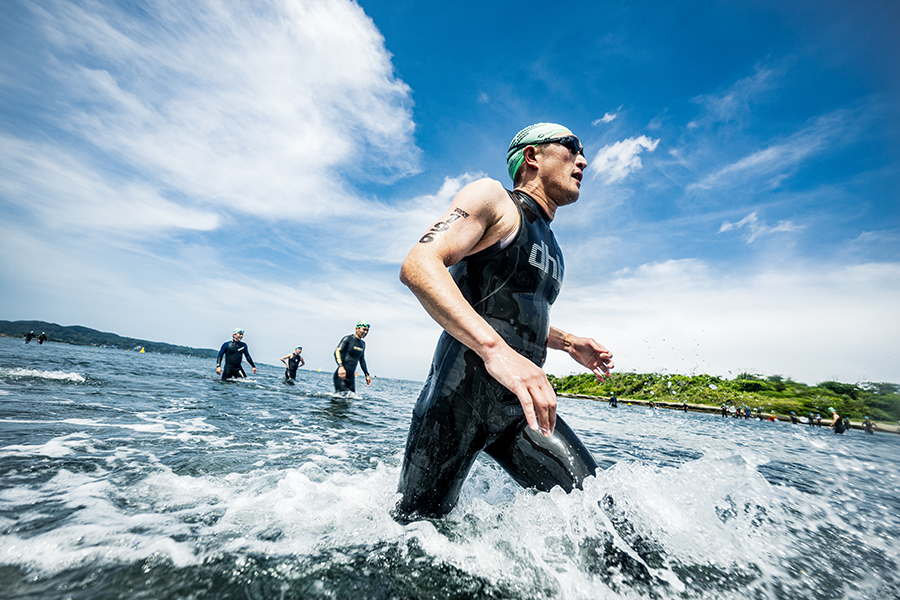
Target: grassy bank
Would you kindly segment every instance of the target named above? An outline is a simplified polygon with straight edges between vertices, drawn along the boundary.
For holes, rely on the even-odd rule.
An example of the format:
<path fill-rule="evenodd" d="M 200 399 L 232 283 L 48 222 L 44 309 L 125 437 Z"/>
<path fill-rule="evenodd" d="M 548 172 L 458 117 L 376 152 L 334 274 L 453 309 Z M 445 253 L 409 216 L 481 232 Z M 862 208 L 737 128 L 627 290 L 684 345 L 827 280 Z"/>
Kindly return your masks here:
<path fill-rule="evenodd" d="M 864 383 L 852 384 L 830 381 L 812 386 L 779 376 L 764 377 L 744 373 L 732 380 L 706 375 L 686 375 L 614 373 L 601 385 L 591 373 L 558 377 L 549 375 L 550 382 L 558 392 L 607 397 L 613 393 L 622 398 L 627 398 L 719 406 L 723 403 L 727 405 L 748 406 L 755 411 L 758 406 L 765 412 L 773 411 L 783 416 L 793 411 L 802 416 L 817 412 L 827 417 L 827 409 L 832 406 L 843 416 L 859 421 L 867 415 L 874 421 L 895 425 L 900 421 L 900 385 L 889 383 Z"/>

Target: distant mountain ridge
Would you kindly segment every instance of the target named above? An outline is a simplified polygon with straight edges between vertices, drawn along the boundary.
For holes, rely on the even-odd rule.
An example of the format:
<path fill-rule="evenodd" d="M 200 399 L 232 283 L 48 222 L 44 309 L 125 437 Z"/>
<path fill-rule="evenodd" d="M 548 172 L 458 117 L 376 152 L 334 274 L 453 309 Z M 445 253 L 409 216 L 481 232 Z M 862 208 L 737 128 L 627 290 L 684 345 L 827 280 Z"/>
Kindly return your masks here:
<path fill-rule="evenodd" d="M 132 350 L 137 346 L 143 347 L 146 352 L 192 356 L 206 358 L 213 358 L 217 357 L 217 351 L 212 349 L 201 349 L 120 336 L 113 333 L 103 332 L 81 326 L 63 326 L 58 324 L 41 321 L 10 321 L 0 320 L 0 336 L 23 338 L 28 332 L 34 331 L 36 336 L 43 332 L 48 336 L 48 341 L 79 345 L 115 348 L 125 350 Z M 37 345 L 37 340 L 31 342 Z"/>

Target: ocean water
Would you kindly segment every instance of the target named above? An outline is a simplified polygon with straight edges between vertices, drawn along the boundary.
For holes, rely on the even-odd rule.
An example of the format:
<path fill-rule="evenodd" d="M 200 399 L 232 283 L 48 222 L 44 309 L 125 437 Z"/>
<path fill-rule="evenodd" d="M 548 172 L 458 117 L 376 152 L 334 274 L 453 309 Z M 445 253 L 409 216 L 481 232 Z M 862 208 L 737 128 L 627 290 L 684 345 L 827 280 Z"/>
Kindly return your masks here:
<path fill-rule="evenodd" d="M 620 405 L 617 410 L 589 400 L 560 399 L 560 410 L 604 468 L 581 491 L 538 493 L 518 488 L 487 456 L 478 460 L 464 487 L 460 504 L 446 519 L 400 525 L 391 516 L 407 425 L 421 383 L 378 378 L 351 399 L 331 395 L 331 374 L 302 371 L 295 385 L 283 384 L 281 367 L 265 366 L 245 381 L 221 383 L 210 360 L 0 339 L 0 599 L 451 599 L 746 598 L 763 599 L 900 598 L 900 435 L 831 434 L 829 430 Z M 372 347 L 371 364 L 383 360 Z"/>

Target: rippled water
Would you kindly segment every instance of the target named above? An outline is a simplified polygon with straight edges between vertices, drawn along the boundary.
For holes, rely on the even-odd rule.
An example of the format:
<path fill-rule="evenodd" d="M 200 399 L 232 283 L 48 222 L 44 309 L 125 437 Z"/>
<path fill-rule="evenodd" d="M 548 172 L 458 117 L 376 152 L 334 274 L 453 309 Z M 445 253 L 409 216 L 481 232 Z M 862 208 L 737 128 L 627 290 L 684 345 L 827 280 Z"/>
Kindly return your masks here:
<path fill-rule="evenodd" d="M 487 456 L 477 462 L 465 486 L 459 506 L 445 519 L 400 525 L 390 517 L 409 417 L 420 383 L 380 379 L 351 399 L 331 396 L 331 374 L 301 371 L 296 385 L 282 383 L 283 367 L 264 366 L 247 381 L 221 383 L 209 360 L 50 344 L 39 346 L 0 337 L 0 598 L 81 599 L 508 598 L 512 599 L 681 598 L 900 598 L 900 479 L 898 435 L 850 433 L 839 437 L 824 429 L 624 406 L 614 409 L 593 401 L 561 399 L 561 411 L 605 469 L 580 492 L 539 494 L 520 489 Z"/>

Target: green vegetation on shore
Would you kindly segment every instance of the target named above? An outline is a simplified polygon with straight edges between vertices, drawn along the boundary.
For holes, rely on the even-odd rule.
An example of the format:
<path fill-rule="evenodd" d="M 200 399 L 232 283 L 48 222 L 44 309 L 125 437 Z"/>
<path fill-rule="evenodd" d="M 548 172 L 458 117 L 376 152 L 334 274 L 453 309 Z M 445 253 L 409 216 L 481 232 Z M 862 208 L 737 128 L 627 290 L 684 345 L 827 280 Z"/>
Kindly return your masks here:
<path fill-rule="evenodd" d="M 125 350 L 132 350 L 137 347 L 143 347 L 146 352 L 165 354 L 173 354 L 207 358 L 215 358 L 218 351 L 211 349 L 201 349 L 175 345 L 159 342 L 123 337 L 112 333 L 102 332 L 82 326 L 62 326 L 57 324 L 40 321 L 8 321 L 0 320 L 0 335 L 15 338 L 22 338 L 30 331 L 34 331 L 36 335 L 44 331 L 48 337 L 48 341 L 77 345 L 115 348 Z M 36 340 L 30 343 L 38 344 Z"/>
<path fill-rule="evenodd" d="M 776 375 L 767 377 L 744 373 L 732 380 L 706 375 L 684 375 L 621 373 L 611 374 L 602 385 L 590 372 L 562 377 L 548 376 L 551 383 L 558 392 L 608 397 L 612 392 L 622 398 L 709 405 L 748 406 L 755 411 L 758 406 L 766 413 L 773 411 L 780 415 L 786 415 L 793 411 L 800 417 L 816 412 L 828 417 L 827 409 L 832 406 L 843 416 L 858 420 L 866 416 L 875 421 L 896 424 L 900 418 L 900 385 L 889 383 L 864 383 L 852 384 L 830 381 L 811 386 Z"/>

